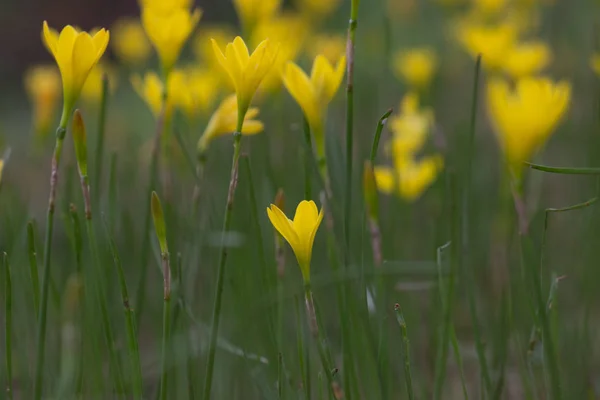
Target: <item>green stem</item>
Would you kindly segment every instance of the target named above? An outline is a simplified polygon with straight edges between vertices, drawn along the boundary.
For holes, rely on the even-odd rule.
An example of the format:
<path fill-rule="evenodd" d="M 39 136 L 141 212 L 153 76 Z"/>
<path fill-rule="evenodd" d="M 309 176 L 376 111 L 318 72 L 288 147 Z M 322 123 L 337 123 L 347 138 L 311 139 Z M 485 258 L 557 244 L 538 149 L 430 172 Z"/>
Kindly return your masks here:
<path fill-rule="evenodd" d="M 169 257 L 169 253 L 166 252 L 161 255 L 163 267 L 164 278 L 165 282 L 163 304 L 163 327 L 162 350 L 161 383 L 160 381 L 160 400 L 166 400 L 168 397 L 168 359 L 170 340 L 171 305 L 170 271 Z"/>
<path fill-rule="evenodd" d="M 575 175 L 600 175 L 600 168 L 588 168 L 562 167 L 558 167 L 548 166 L 530 163 L 524 163 L 532 169 L 550 173 L 560 174 Z"/>
<path fill-rule="evenodd" d="M 231 170 L 231 175 L 228 192 L 223 225 L 220 258 L 218 268 L 215 299 L 213 307 L 213 313 L 210 339 L 205 380 L 204 394 L 203 397 L 206 400 L 210 398 L 212 384 L 212 380 L 217 342 L 222 300 L 222 295 L 225 277 L 225 269 L 228 253 L 226 241 L 226 235 L 230 228 L 235 194 L 238 180 L 239 160 L 241 149 L 241 131 L 243 123 L 243 115 L 238 120 L 238 125 L 237 130 L 234 134 L 234 151 Z"/>
<path fill-rule="evenodd" d="M 305 393 L 305 397 L 307 400 L 311 398 L 309 379 L 307 375 L 305 364 L 308 360 L 305 360 L 304 338 L 303 331 L 303 325 L 301 321 L 300 302 L 299 297 L 296 297 L 295 305 L 296 315 L 297 343 L 297 348 L 301 379 L 303 388 Z"/>
<path fill-rule="evenodd" d="M 58 174 L 64 138 L 66 134 L 66 129 L 71 109 L 65 108 L 61 120 L 59 127 L 56 133 L 56 141 L 51 166 L 50 189 L 46 221 L 46 231 L 44 249 L 44 262 L 40 308 L 38 327 L 36 342 L 36 365 L 34 387 L 34 400 L 40 400 L 42 396 L 44 371 L 45 351 L 45 345 L 47 318 L 47 308 L 50 280 L 50 272 L 52 240 L 55 209 L 56 192 L 58 180 Z"/>
<path fill-rule="evenodd" d="M 109 86 L 109 81 L 108 77 L 105 73 L 102 78 L 102 87 L 98 123 L 98 129 L 96 138 L 95 157 L 94 159 L 96 166 L 94 177 L 94 185 L 93 189 L 97 203 L 100 197 L 102 174 L 105 129 L 106 121 Z"/>
<path fill-rule="evenodd" d="M 311 177 L 312 168 L 311 167 L 311 159 L 310 159 L 312 151 L 312 141 L 311 137 L 310 126 L 306 117 L 303 117 L 303 127 L 304 137 L 306 145 L 306 150 L 304 163 L 305 165 L 305 189 L 304 194 L 305 200 L 309 200 L 312 198 Z"/>
<path fill-rule="evenodd" d="M 104 224 L 105 230 L 109 243 L 109 245 L 117 272 L 120 285 L 121 292 L 125 315 L 128 341 L 128 347 L 130 358 L 133 380 L 133 398 L 139 400 L 143 399 L 143 391 L 141 370 L 138 341 L 137 336 L 137 330 L 135 324 L 134 312 L 130 305 L 127 285 L 121 260 L 107 221 L 104 217 Z"/>
<path fill-rule="evenodd" d="M 283 399 L 283 363 L 282 354 L 280 351 L 278 354 L 278 371 L 277 369 L 278 382 L 277 387 L 278 385 L 278 399 L 281 400 Z"/>
<path fill-rule="evenodd" d="M 12 400 L 13 397 L 12 392 L 12 379 L 13 375 L 12 364 L 12 290 L 10 266 L 6 251 L 3 255 L 3 264 L 5 272 L 5 340 L 6 378 L 7 380 L 6 385 L 6 391 L 7 399 Z"/>
<path fill-rule="evenodd" d="M 410 345 L 408 335 L 406 322 L 399 304 L 396 302 L 394 309 L 396 313 L 396 317 L 398 324 L 400 328 L 404 346 L 404 367 L 407 390 L 409 400 L 414 400 L 414 394 L 412 382 L 411 368 L 410 361 Z"/>
<path fill-rule="evenodd" d="M 34 229 L 34 225 L 32 221 L 30 221 L 27 226 L 28 252 L 30 268 L 31 279 L 33 292 L 34 302 L 34 306 L 36 317 L 39 317 L 40 297 L 39 278 L 38 273 L 37 254 L 36 249 Z"/>

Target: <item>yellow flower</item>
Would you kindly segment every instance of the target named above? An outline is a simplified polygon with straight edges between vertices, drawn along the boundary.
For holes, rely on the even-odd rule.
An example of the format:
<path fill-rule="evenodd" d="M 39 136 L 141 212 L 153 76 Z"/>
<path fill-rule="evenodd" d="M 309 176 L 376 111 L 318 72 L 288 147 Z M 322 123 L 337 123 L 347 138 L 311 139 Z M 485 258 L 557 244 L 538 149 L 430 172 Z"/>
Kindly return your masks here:
<path fill-rule="evenodd" d="M 100 63 L 99 62 L 91 71 L 82 89 L 81 96 L 83 101 L 92 104 L 96 104 L 101 101 L 103 84 L 103 78 L 106 73 L 109 81 L 109 91 L 115 91 L 117 80 L 117 75 L 113 69 Z"/>
<path fill-rule="evenodd" d="M 302 109 L 304 114 L 308 121 L 315 140 L 317 155 L 321 158 L 325 156 L 324 141 L 324 121 L 328 105 L 336 93 L 340 85 L 344 75 L 346 62 L 345 57 L 342 57 L 334 68 L 327 60 L 324 56 L 320 55 L 315 58 L 310 77 L 308 77 L 302 69 L 290 61 L 286 66 L 283 77 L 283 81 L 286 88 Z"/>
<path fill-rule="evenodd" d="M 312 249 L 316 233 L 323 218 L 323 210 L 319 211 L 316 205 L 313 201 L 308 201 L 304 200 L 298 204 L 295 215 L 293 220 L 288 219 L 284 213 L 275 205 L 271 204 L 267 211 L 268 216 L 275 229 L 282 235 L 292 248 L 299 264 L 305 284 L 310 282 L 310 266 L 312 254 Z"/>
<path fill-rule="evenodd" d="M 147 72 L 143 78 L 143 79 L 138 75 L 132 76 L 131 81 L 133 88 L 138 94 L 148 105 L 155 118 L 159 117 L 163 107 L 164 85 L 159 76 L 154 72 Z M 167 103 L 165 109 L 165 116 L 167 119 L 171 115 L 173 107 L 173 103 L 171 99 L 171 92 L 173 92 L 173 82 L 178 79 L 178 74 L 176 70 L 168 77 L 167 92 Z"/>
<path fill-rule="evenodd" d="M 112 27 L 113 38 L 112 45 L 114 51 L 118 58 L 127 64 L 136 66 L 144 63 L 149 58 L 151 51 L 151 46 L 140 22 L 138 19 L 127 19 L 119 19 Z"/>
<path fill-rule="evenodd" d="M 271 68 L 276 58 L 278 50 L 276 50 L 268 39 L 263 41 L 259 44 L 250 56 L 247 46 L 242 38 L 238 36 L 232 42 L 227 44 L 224 55 L 218 46 L 216 41 L 212 40 L 213 49 L 218 60 L 223 69 L 227 72 L 234 87 L 237 95 L 238 109 L 238 120 L 241 121 L 249 107 L 253 97 L 260 84 Z"/>
<path fill-rule="evenodd" d="M 176 9 L 190 8 L 194 2 L 194 0 L 141 0 L 140 5 L 144 8 L 151 7 L 155 9 L 161 13 L 169 13 Z"/>
<path fill-rule="evenodd" d="M 347 41 L 345 36 L 341 35 L 335 35 L 319 34 L 311 37 L 307 42 L 307 54 L 312 60 L 321 53 L 330 63 L 334 63 L 346 54 L 346 49 Z"/>
<path fill-rule="evenodd" d="M 93 37 L 88 32 L 80 32 L 68 24 L 60 33 L 48 27 L 46 20 L 43 24 L 43 36 L 45 44 L 54 57 L 59 67 L 61 73 L 63 86 L 63 117 L 61 121 L 61 126 L 66 125 L 70 113 L 90 72 L 102 56 L 109 42 L 109 32 L 104 29 L 99 30 Z"/>
<path fill-rule="evenodd" d="M 233 0 L 234 5 L 239 19 L 246 33 L 250 33 L 259 22 L 270 19 L 276 15 L 280 8 L 282 1 L 280 0 Z"/>
<path fill-rule="evenodd" d="M 55 66 L 44 65 L 40 65 L 27 70 L 24 76 L 24 83 L 27 94 L 33 106 L 34 121 L 33 122 L 36 135 L 42 137 L 49 133 L 51 128 L 60 97 L 61 83 L 60 73 Z"/>
<path fill-rule="evenodd" d="M 392 141 L 392 150 L 397 154 L 412 155 L 421 149 L 426 141 L 429 134 L 434 123 L 434 118 L 433 111 L 429 108 L 419 110 L 419 99 L 417 94 L 413 92 L 409 92 L 403 99 L 400 106 L 400 114 L 390 119 L 390 128 L 394 135 Z"/>
<path fill-rule="evenodd" d="M 394 168 L 378 166 L 374 170 L 376 183 L 379 190 L 388 194 L 393 193 L 396 189 L 399 196 L 410 202 L 417 200 L 424 192 L 435 180 L 443 167 L 443 161 L 439 155 L 435 155 L 416 160 L 409 158 L 400 158 L 394 160 Z"/>
<path fill-rule="evenodd" d="M 169 77 L 168 97 L 173 106 L 182 110 L 191 123 L 198 114 L 206 112 L 211 107 L 219 92 L 219 79 L 214 79 L 215 75 L 214 71 L 196 68 L 185 70 L 174 70 Z"/>
<path fill-rule="evenodd" d="M 426 48 L 415 48 L 404 51 L 400 51 L 396 56 L 394 60 L 394 67 L 396 75 L 410 86 L 417 88 L 426 88 L 430 83 L 435 73 L 437 66 L 437 58 L 433 50 Z"/>
<path fill-rule="evenodd" d="M 474 4 L 475 9 L 480 12 L 488 15 L 492 15 L 497 14 L 503 11 L 506 6 L 507 0 L 471 0 Z"/>
<path fill-rule="evenodd" d="M 341 2 L 340 0 L 296 0 L 297 6 L 303 13 L 311 19 L 326 17 L 332 13 L 337 9 Z"/>
<path fill-rule="evenodd" d="M 206 128 L 198 143 L 197 149 L 200 154 L 204 153 L 212 140 L 217 137 L 228 134 L 232 134 L 237 128 L 237 102 L 236 95 L 232 94 L 224 99 L 212 116 L 208 123 Z M 252 135 L 257 134 L 263 131 L 264 127 L 263 123 L 259 120 L 255 120 L 259 113 L 259 109 L 255 107 L 250 107 L 246 113 L 241 133 L 244 135 Z"/>
<path fill-rule="evenodd" d="M 493 26 L 466 23 L 459 27 L 459 39 L 468 52 L 475 58 L 478 54 L 482 54 L 482 61 L 485 66 L 491 69 L 497 69 L 501 67 L 508 52 L 513 46 L 517 38 L 518 30 L 514 24 L 508 23 L 504 23 Z"/>
<path fill-rule="evenodd" d="M 142 13 L 142 24 L 147 35 L 159 56 L 163 70 L 166 76 L 174 66 L 178 58 L 183 46 L 197 25 L 201 17 L 202 13 L 200 9 L 196 9 L 192 12 L 186 8 L 174 8 L 169 11 L 165 12 L 162 7 L 155 7 L 150 5 L 143 8 Z"/>
<path fill-rule="evenodd" d="M 592 69 L 596 74 L 600 76 L 600 54 L 593 54 L 590 58 L 590 65 Z"/>
<path fill-rule="evenodd" d="M 505 72 L 515 79 L 533 75 L 539 72 L 549 64 L 551 57 L 551 50 L 544 42 L 524 42 L 516 45 L 508 51 L 502 66 Z"/>
<path fill-rule="evenodd" d="M 487 93 L 488 111 L 498 139 L 508 162 L 514 173 L 520 173 L 522 163 L 529 160 L 534 154 L 545 142 L 565 115 L 569 105 L 571 94 L 571 87 L 569 83 L 564 81 L 555 83 L 546 78 L 524 78 L 518 81 L 513 89 L 505 80 L 497 78 L 489 82 L 487 86 Z"/>
<path fill-rule="evenodd" d="M 308 35 L 309 27 L 304 19 L 295 14 L 287 13 L 278 16 L 272 19 L 259 22 L 253 31 L 251 39 L 252 44 L 257 45 L 262 41 L 269 38 L 277 38 L 279 45 L 279 49 L 277 56 L 271 69 L 264 79 L 260 87 L 261 92 L 273 92 L 281 87 L 281 77 L 285 64 L 289 61 L 295 60 L 303 45 Z"/>
<path fill-rule="evenodd" d="M 206 26 L 204 24 L 195 37 L 193 43 L 192 49 L 196 57 L 203 62 L 212 65 L 219 65 L 213 49 L 211 39 L 215 40 L 219 48 L 223 48 L 235 38 L 235 34 L 231 27 L 224 25 L 212 25 Z"/>

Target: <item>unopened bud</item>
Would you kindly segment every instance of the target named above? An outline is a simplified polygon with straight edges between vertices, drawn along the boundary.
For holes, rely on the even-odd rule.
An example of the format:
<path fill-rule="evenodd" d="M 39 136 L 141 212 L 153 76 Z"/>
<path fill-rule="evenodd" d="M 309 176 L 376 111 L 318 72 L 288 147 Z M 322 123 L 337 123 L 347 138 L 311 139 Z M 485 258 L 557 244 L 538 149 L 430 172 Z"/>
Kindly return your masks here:
<path fill-rule="evenodd" d="M 79 110 L 75 110 L 73 118 L 72 127 L 72 131 L 76 156 L 79 172 L 82 177 L 88 175 L 87 150 L 86 128 L 80 111 Z"/>
<path fill-rule="evenodd" d="M 365 161 L 363 176 L 363 189 L 364 199 L 366 206 L 368 215 L 370 219 L 377 220 L 379 216 L 378 195 L 376 182 L 373 167 L 370 161 Z"/>

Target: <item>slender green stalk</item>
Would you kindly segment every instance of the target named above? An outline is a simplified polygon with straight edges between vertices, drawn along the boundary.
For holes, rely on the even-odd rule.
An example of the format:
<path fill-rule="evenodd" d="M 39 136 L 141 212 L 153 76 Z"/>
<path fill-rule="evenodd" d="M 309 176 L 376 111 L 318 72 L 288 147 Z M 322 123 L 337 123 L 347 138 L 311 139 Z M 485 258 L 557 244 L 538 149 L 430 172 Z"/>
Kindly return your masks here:
<path fill-rule="evenodd" d="M 278 354 L 278 367 L 277 371 L 278 375 L 278 385 L 277 383 L 278 391 L 278 398 L 279 400 L 283 399 L 283 363 L 282 354 L 280 351 Z"/>
<path fill-rule="evenodd" d="M 151 212 L 149 202 L 144 202 L 147 206 L 144 215 L 140 261 L 140 272 L 137 287 L 137 292 L 135 304 L 137 308 L 136 319 L 136 326 L 140 326 L 140 322 L 145 304 L 146 284 L 147 273 L 150 253 L 150 237 L 149 233 L 151 220 Z M 147 189 L 147 193 L 145 199 L 149 197 L 156 186 L 158 181 L 158 160 L 159 160 L 162 137 L 164 133 L 166 124 L 165 109 L 164 104 L 156 123 L 156 128 L 153 145 L 152 154 L 150 165 L 150 174 Z"/>
<path fill-rule="evenodd" d="M 35 242 L 34 225 L 31 220 L 27 225 L 28 252 L 30 268 L 30 273 L 32 285 L 34 301 L 34 306 L 36 317 L 39 317 L 40 295 L 38 269 L 36 246 Z"/>
<path fill-rule="evenodd" d="M 378 121 L 375 133 L 373 140 L 369 159 L 372 165 L 374 165 L 378 150 L 381 135 L 384 127 L 390 115 L 392 114 L 393 110 L 391 107 L 389 110 L 384 113 Z"/>
<path fill-rule="evenodd" d="M 395 312 L 397 321 L 400 328 L 404 346 L 404 365 L 405 377 L 406 381 L 407 393 L 409 400 L 414 400 L 414 394 L 412 380 L 410 358 L 410 343 L 409 341 L 406 322 L 399 304 L 397 302 L 394 307 Z"/>
<path fill-rule="evenodd" d="M 479 89 L 481 66 L 481 53 L 477 58 L 475 63 L 474 70 L 473 86 L 470 119 L 470 125 L 468 133 L 466 165 L 465 170 L 465 178 L 462 206 L 462 242 L 463 262 L 464 268 L 461 269 L 461 275 L 465 284 L 469 310 L 473 327 L 476 351 L 481 370 L 481 374 L 486 391 L 491 393 L 492 387 L 483 341 L 481 335 L 474 289 L 475 285 L 472 268 L 470 251 L 471 247 L 471 226 L 469 217 L 471 208 L 471 186 L 473 173 L 472 168 L 474 153 L 474 146 L 476 130 Z"/>
<path fill-rule="evenodd" d="M 451 202 L 451 241 L 450 245 L 451 257 L 451 263 L 448 286 L 446 292 L 446 298 L 444 302 L 443 313 L 444 317 L 442 331 L 439 344 L 435 370 L 434 399 L 441 399 L 446 370 L 448 347 L 452 329 L 452 320 L 455 288 L 456 284 L 456 277 L 462 261 L 461 246 L 461 220 L 458 205 L 460 202 L 460 196 L 457 188 L 456 175 L 450 172 L 448 178 L 449 179 Z"/>
<path fill-rule="evenodd" d="M 10 266 L 7 253 L 3 252 L 3 265 L 5 273 L 5 349 L 6 371 L 6 393 L 7 399 L 12 400 L 13 396 L 12 383 L 13 374 L 12 363 L 12 287 Z"/>
<path fill-rule="evenodd" d="M 78 213 L 76 208 L 74 204 L 70 204 L 70 208 L 69 209 L 72 223 L 73 233 L 73 241 L 75 256 L 76 269 L 77 273 L 82 274 L 82 257 L 83 243 L 81 231 L 81 226 Z"/>
<path fill-rule="evenodd" d="M 34 400 L 40 400 L 42 396 L 44 372 L 46 327 L 47 323 L 47 308 L 50 278 L 51 253 L 55 208 L 56 192 L 58 181 L 58 174 L 64 139 L 71 110 L 66 106 L 56 133 L 56 140 L 53 154 L 51 167 L 50 188 L 46 220 L 46 229 L 44 249 L 44 261 L 40 307 L 37 336 L 36 341 L 36 364 L 34 387 Z"/>
<path fill-rule="evenodd" d="M 301 317 L 300 306 L 300 299 L 296 297 L 295 305 L 296 317 L 297 341 L 297 347 L 298 359 L 301 377 L 302 384 L 305 394 L 305 399 L 310 399 L 311 395 L 310 382 L 305 363 L 308 362 L 308 359 L 305 360 L 304 338 L 303 331 L 303 326 Z"/>
<path fill-rule="evenodd" d="M 117 189 L 118 182 L 117 157 L 117 153 L 113 153 L 110 155 L 109 174 L 108 197 L 108 209 L 110 221 L 113 227 L 117 219 L 117 213 L 118 207 L 117 198 L 118 194 Z"/>
<path fill-rule="evenodd" d="M 121 260 L 113 237 L 106 218 L 103 219 L 105 231 L 109 242 L 110 250 L 117 270 L 125 316 L 128 341 L 127 341 L 130 359 L 131 374 L 133 378 L 132 386 L 133 398 L 139 400 L 143 399 L 142 375 L 141 370 L 138 341 L 137 336 L 137 330 L 135 324 L 134 312 L 130 305 L 127 285 Z"/>
<path fill-rule="evenodd" d="M 104 74 L 102 78 L 102 90 L 101 94 L 98 121 L 97 127 L 98 127 L 96 138 L 95 155 L 94 160 L 96 167 L 94 175 L 94 185 L 93 190 L 95 195 L 95 199 L 98 203 L 100 197 L 101 189 L 103 164 L 104 141 L 106 121 L 109 90 L 109 79 L 107 74 Z"/>
<path fill-rule="evenodd" d="M 225 277 L 225 269 L 228 253 L 226 241 L 226 235 L 230 228 L 235 194 L 238 180 L 239 160 L 241 149 L 241 133 L 244 117 L 241 113 L 238 116 L 237 130 L 233 133 L 234 141 L 233 145 L 234 149 L 231 171 L 231 175 L 228 192 L 222 233 L 220 258 L 218 268 L 215 299 L 213 309 L 213 314 L 208 355 L 203 399 L 208 400 L 210 397 L 212 384 L 212 380 L 217 342 L 222 300 L 222 295 Z"/>
<path fill-rule="evenodd" d="M 563 167 L 556 167 L 537 164 L 529 163 L 524 163 L 532 169 L 550 173 L 560 174 L 575 175 L 600 175 L 600 168 L 585 168 Z"/>
<path fill-rule="evenodd" d="M 306 117 L 303 117 L 303 128 L 304 136 L 306 147 L 306 151 L 304 163 L 305 165 L 305 184 L 304 195 L 306 201 L 312 199 L 312 195 L 311 174 L 312 171 L 310 158 L 312 153 L 312 141 L 311 137 L 310 126 Z"/>
<path fill-rule="evenodd" d="M 165 295 L 163 303 L 163 328 L 162 351 L 162 361 L 161 372 L 160 393 L 159 400 L 165 400 L 168 398 L 168 349 L 170 341 L 169 339 L 170 335 L 171 309 L 170 293 Z M 164 268 L 168 268 L 168 254 L 166 254 L 162 257 Z"/>

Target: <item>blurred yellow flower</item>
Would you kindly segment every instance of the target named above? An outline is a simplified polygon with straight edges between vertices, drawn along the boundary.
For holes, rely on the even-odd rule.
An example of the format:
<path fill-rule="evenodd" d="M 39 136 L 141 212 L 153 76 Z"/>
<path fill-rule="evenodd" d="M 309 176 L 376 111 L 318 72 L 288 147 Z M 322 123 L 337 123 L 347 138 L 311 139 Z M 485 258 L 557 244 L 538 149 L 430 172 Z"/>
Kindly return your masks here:
<path fill-rule="evenodd" d="M 187 71 L 189 89 L 191 90 L 195 109 L 196 109 L 195 113 L 206 113 L 212 107 L 220 92 L 221 87 L 220 70 L 201 68 L 194 68 Z"/>
<path fill-rule="evenodd" d="M 379 190 L 385 193 L 390 194 L 396 191 L 400 197 L 410 202 L 417 200 L 424 192 L 435 180 L 440 172 L 443 168 L 443 159 L 438 155 L 424 157 L 418 161 L 411 158 L 403 158 L 398 160 L 394 160 L 394 168 L 377 166 L 374 170 L 376 183 Z"/>
<path fill-rule="evenodd" d="M 312 36 L 307 42 L 306 53 L 312 60 L 320 54 L 324 56 L 330 63 L 334 63 L 346 54 L 347 38 L 343 35 L 338 35 L 319 34 Z"/>
<path fill-rule="evenodd" d="M 138 19 L 125 18 L 117 21 L 111 29 L 113 37 L 112 44 L 113 49 L 118 58 L 127 64 L 136 66 L 144 63 L 149 57 L 151 53 L 151 46 L 145 33 L 141 23 Z"/>
<path fill-rule="evenodd" d="M 394 58 L 394 71 L 399 79 L 403 81 L 411 87 L 422 89 L 428 87 L 437 69 L 437 58 L 434 51 L 429 48 L 413 48 L 415 49 L 402 50 L 398 52 Z"/>
<path fill-rule="evenodd" d="M 117 85 L 117 75 L 114 69 L 106 65 L 99 63 L 91 70 L 87 80 L 82 89 L 81 96 L 84 102 L 95 105 L 101 101 L 103 85 L 103 78 L 106 73 L 109 83 L 109 91 L 114 91 Z"/>
<path fill-rule="evenodd" d="M 25 89 L 33 107 L 33 124 L 36 135 L 40 138 L 44 137 L 50 132 L 60 98 L 61 90 L 61 80 L 59 71 L 54 65 L 38 65 L 27 70 L 24 76 L 24 81 Z"/>
<path fill-rule="evenodd" d="M 504 59 L 502 67 L 509 76 L 516 79 L 537 74 L 547 66 L 551 59 L 551 51 L 547 44 L 535 41 L 537 42 L 525 42 L 517 44 L 510 49 Z"/>
<path fill-rule="evenodd" d="M 161 13 L 169 13 L 176 9 L 188 9 L 192 7 L 194 0 L 140 0 L 140 4 L 142 8 L 151 7 L 155 9 Z"/>
<path fill-rule="evenodd" d="M 159 56 L 165 77 L 171 70 L 175 64 L 185 43 L 196 27 L 201 17 L 202 13 L 200 9 L 196 9 L 192 11 L 186 8 L 172 8 L 170 12 L 164 11 L 164 7 L 156 7 L 149 5 L 142 9 L 142 24 L 147 35 Z"/>
<path fill-rule="evenodd" d="M 345 57 L 341 58 L 335 67 L 329 63 L 324 56 L 320 55 L 315 58 L 310 77 L 308 77 L 302 69 L 292 62 L 288 63 L 284 71 L 283 80 L 284 84 L 288 91 L 302 109 L 305 116 L 310 126 L 315 142 L 318 158 L 324 158 L 325 154 L 324 121 L 328 105 L 331 101 L 336 93 L 340 85 L 344 75 L 346 63 Z"/>
<path fill-rule="evenodd" d="M 164 85 L 159 76 L 154 72 L 147 72 L 143 78 L 138 75 L 133 75 L 131 78 L 132 85 L 137 94 L 145 101 L 156 119 L 159 117 L 162 111 L 163 105 Z M 173 104 L 171 97 L 172 96 L 171 92 L 175 92 L 173 89 L 174 76 L 176 82 L 178 74 L 176 69 L 168 78 L 167 91 L 167 96 L 165 110 L 165 118 L 169 118 L 172 112 Z"/>
<path fill-rule="evenodd" d="M 483 65 L 491 69 L 500 69 L 505 58 L 508 52 L 513 46 L 517 38 L 518 30 L 514 24 L 508 23 L 503 23 L 492 26 L 468 23 L 464 23 L 459 26 L 458 31 L 458 37 L 460 41 L 466 49 L 474 58 L 481 54 Z"/>
<path fill-rule="evenodd" d="M 214 71 L 197 68 L 191 68 L 184 70 L 173 70 L 169 78 L 168 97 L 173 107 L 182 110 L 190 122 L 193 122 L 198 115 L 205 112 L 211 107 L 219 93 L 219 79 L 214 79 L 215 75 Z"/>
<path fill-rule="evenodd" d="M 596 74 L 600 76 L 600 54 L 593 54 L 590 58 L 590 65 L 592 69 Z"/>
<path fill-rule="evenodd" d="M 287 13 L 278 16 L 270 20 L 265 20 L 258 23 L 253 31 L 250 43 L 256 46 L 262 41 L 269 38 L 277 38 L 279 44 L 279 50 L 277 56 L 271 69 L 264 79 L 260 87 L 261 92 L 273 92 L 281 87 L 281 77 L 285 64 L 289 61 L 295 60 L 303 46 L 308 34 L 310 28 L 307 24 L 305 19 L 302 19 L 298 14 Z"/>
<path fill-rule="evenodd" d="M 316 205 L 313 201 L 309 201 L 303 200 L 298 204 L 295 215 L 293 220 L 288 219 L 286 215 L 276 205 L 272 204 L 267 209 L 268 216 L 273 226 L 290 245 L 297 259 L 305 283 L 310 283 L 310 266 L 312 255 L 312 249 L 316 233 L 323 218 L 323 210 L 319 211 Z"/>
<path fill-rule="evenodd" d="M 203 27 L 199 29 L 197 35 L 195 36 L 192 49 L 196 57 L 203 62 L 212 65 L 219 65 L 213 49 L 211 39 L 215 40 L 219 48 L 223 48 L 234 39 L 236 35 L 231 27 L 224 25 L 209 25 L 207 26 L 203 24 Z"/>
<path fill-rule="evenodd" d="M 227 72 L 235 89 L 237 97 L 239 118 L 240 123 L 248 109 L 255 93 L 264 78 L 272 67 L 277 56 L 278 50 L 268 39 L 263 41 L 259 44 L 250 56 L 247 46 L 242 38 L 238 36 L 232 42 L 227 44 L 224 55 L 215 40 L 212 40 L 213 49 L 218 60 L 223 69 Z"/>
<path fill-rule="evenodd" d="M 204 153 L 211 141 L 215 138 L 223 135 L 232 134 L 237 128 L 237 120 L 238 120 L 236 95 L 232 94 L 224 99 L 212 116 L 207 125 L 206 129 L 198 142 L 197 149 L 200 154 Z M 264 127 L 262 122 L 255 119 L 259 113 L 259 109 L 255 107 L 251 107 L 246 114 L 244 120 L 241 133 L 244 135 L 250 135 L 257 134 L 263 131 Z"/>
<path fill-rule="evenodd" d="M 109 41 L 109 32 L 104 29 L 100 30 L 92 36 L 86 32 L 81 32 L 69 25 L 65 26 L 60 33 L 48 27 L 47 21 L 43 22 L 43 37 L 45 45 L 55 58 L 61 73 L 63 88 L 63 115 L 61 119 L 61 127 L 65 127 L 72 109 L 91 70 L 97 63 L 104 53 Z"/>
<path fill-rule="evenodd" d="M 338 8 L 341 3 L 341 0 L 296 0 L 295 2 L 299 10 L 313 21 L 316 18 L 322 18 L 327 16 L 334 12 Z"/>
<path fill-rule="evenodd" d="M 421 149 L 425 143 L 434 123 L 434 118 L 433 111 L 429 108 L 419 110 L 419 99 L 417 94 L 413 92 L 409 92 L 403 99 L 400 106 L 400 114 L 390 119 L 390 127 L 393 134 L 392 149 L 396 155 L 412 155 Z"/>
<path fill-rule="evenodd" d="M 281 6 L 282 0 L 233 0 L 234 5 L 239 19 L 246 34 L 251 33 L 259 22 L 266 20 L 269 20 L 277 14 Z"/>
<path fill-rule="evenodd" d="M 476 11 L 489 15 L 498 14 L 504 10 L 507 4 L 507 0 L 472 0 L 473 5 Z"/>
<path fill-rule="evenodd" d="M 520 173 L 523 162 L 528 161 L 534 154 L 546 141 L 566 114 L 570 102 L 571 92 L 570 83 L 563 81 L 555 83 L 546 78 L 538 78 L 528 77 L 519 80 L 513 89 L 505 80 L 497 78 L 490 81 L 487 86 L 487 92 L 488 112 L 498 140 L 504 152 L 507 161 L 514 173 Z"/>

